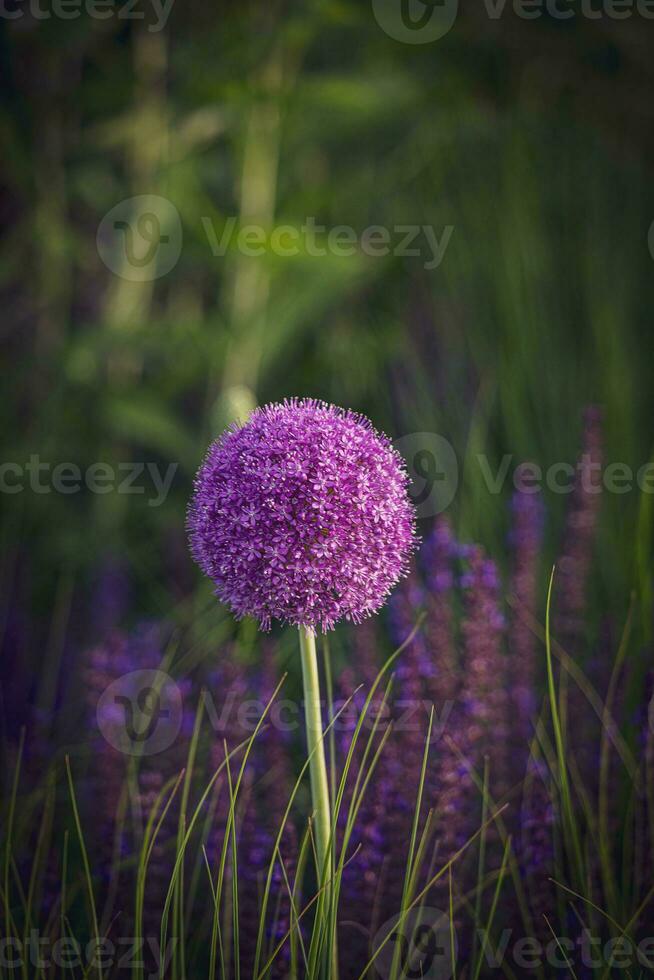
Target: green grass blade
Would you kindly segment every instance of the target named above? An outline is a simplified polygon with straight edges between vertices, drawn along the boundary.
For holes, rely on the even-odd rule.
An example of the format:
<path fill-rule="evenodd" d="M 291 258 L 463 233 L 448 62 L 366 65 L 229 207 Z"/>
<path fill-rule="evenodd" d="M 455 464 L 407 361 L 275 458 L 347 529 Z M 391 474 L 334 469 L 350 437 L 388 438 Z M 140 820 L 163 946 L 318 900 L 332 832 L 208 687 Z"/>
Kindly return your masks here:
<path fill-rule="evenodd" d="M 98 918 L 87 851 L 85 845 L 75 793 L 69 756 L 66 755 L 65 760 L 69 790 L 78 840 L 82 856 L 83 865 L 87 889 L 87 895 L 91 909 L 94 937 L 98 946 L 100 945 L 100 935 Z M 101 965 L 98 960 L 97 969 L 98 977 L 102 980 L 103 974 Z"/>

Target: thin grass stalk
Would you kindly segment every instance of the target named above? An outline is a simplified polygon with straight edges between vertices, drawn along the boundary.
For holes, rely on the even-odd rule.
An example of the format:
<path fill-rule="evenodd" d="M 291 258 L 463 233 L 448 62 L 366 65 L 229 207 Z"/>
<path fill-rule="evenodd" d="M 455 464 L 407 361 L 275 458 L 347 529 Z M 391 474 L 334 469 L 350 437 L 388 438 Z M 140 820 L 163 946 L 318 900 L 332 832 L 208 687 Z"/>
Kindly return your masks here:
<path fill-rule="evenodd" d="M 301 898 L 301 886 L 307 859 L 310 840 L 309 828 L 307 827 L 301 841 L 292 893 L 292 906 L 295 910 L 299 905 Z M 296 927 L 293 931 L 293 923 L 291 919 L 290 946 L 291 976 L 294 980 L 298 977 L 297 966 L 297 946 L 300 942 L 306 972 L 308 968 L 308 961 L 305 947 L 299 924 L 299 918 L 296 914 Z"/>
<path fill-rule="evenodd" d="M 218 919 L 221 900 L 227 849 L 227 842 L 230 832 L 232 822 L 235 818 L 234 808 L 230 805 L 221 854 L 218 879 L 216 886 L 216 901 L 214 905 L 211 946 L 210 951 L 210 977 L 215 976 L 216 944 L 219 938 L 218 925 Z M 247 763 L 254 741 L 262 727 L 266 716 L 279 691 L 285 682 L 287 675 L 284 674 L 268 701 L 251 737 L 245 743 L 245 750 L 234 793 L 234 802 L 237 798 Z M 232 754 L 227 752 L 227 746 L 225 743 L 225 761 L 221 766 L 226 766 Z M 224 958 L 221 946 L 221 962 L 224 974 Z"/>
<path fill-rule="evenodd" d="M 97 912 L 87 851 L 85 846 L 73 783 L 69 756 L 66 754 L 65 761 L 70 795 L 76 829 L 81 852 L 87 888 L 88 898 L 91 910 L 94 935 L 98 948 L 100 944 L 100 936 Z M 100 962 L 97 962 L 97 969 L 98 977 L 103 980 L 103 974 Z"/>
<path fill-rule="evenodd" d="M 215 794 L 208 808 L 207 813 L 200 836 L 201 847 L 197 855 L 190 881 L 185 909 L 185 930 L 191 931 L 192 918 L 194 910 L 195 900 L 206 861 L 206 846 L 215 817 L 217 802 Z"/>
<path fill-rule="evenodd" d="M 600 754 L 598 815 L 599 821 L 599 851 L 604 893 L 613 914 L 617 913 L 617 897 L 611 867 L 611 848 L 609 826 L 609 787 L 610 749 L 607 731 L 612 721 L 613 706 L 618 679 L 626 656 L 631 630 L 635 600 L 633 594 L 614 665 L 611 674 L 605 704 L 605 721 L 602 725 Z"/>
<path fill-rule="evenodd" d="M 181 798 L 177 837 L 177 849 L 183 839 L 189 798 L 198 742 L 203 718 L 204 701 L 201 697 L 195 716 L 193 731 L 188 750 L 184 781 Z M 173 920 L 176 924 L 178 933 L 178 942 L 175 946 L 174 959 L 174 970 L 179 963 L 181 979 L 186 980 L 185 958 L 186 950 L 184 919 L 184 862 L 182 862 L 179 879 L 174 896 L 173 915 Z"/>
<path fill-rule="evenodd" d="M 167 925 L 174 888 L 183 856 L 202 808 L 215 783 L 225 766 L 223 761 L 214 773 L 200 798 L 187 829 L 181 848 L 178 849 L 166 897 L 162 914 L 160 938 L 160 948 L 165 949 L 167 938 Z M 256 732 L 247 739 L 237 745 L 229 754 L 232 757 L 251 743 L 255 736 Z M 162 962 L 159 973 L 159 980 L 164 980 L 163 967 Z"/>
<path fill-rule="evenodd" d="M 311 756 L 308 756 L 303 765 L 295 783 L 279 828 L 271 860 L 269 864 L 263 896 L 254 962 L 253 976 L 257 978 L 263 945 L 263 936 L 269 896 L 273 877 L 275 852 L 279 849 L 284 829 L 289 816 L 292 805 L 311 760 Z M 323 736 L 328 733 L 352 699 L 348 699 L 329 724 Z M 311 840 L 311 835 L 309 831 L 306 836 L 309 843 Z M 322 893 L 320 888 L 315 897 L 316 898 Z"/>
<path fill-rule="evenodd" d="M 578 830 L 575 819 L 568 779 L 568 773 L 564 742 L 553 670 L 550 627 L 551 605 L 555 568 L 551 573 L 548 590 L 546 609 L 546 649 L 548 688 L 554 733 L 558 766 L 558 777 L 560 784 L 564 818 L 564 823 L 570 836 L 572 855 L 576 868 L 578 879 L 583 882 L 583 860 Z"/>
<path fill-rule="evenodd" d="M 579 666 L 555 638 L 550 635 L 549 641 L 552 655 L 556 657 L 560 665 L 575 682 L 586 698 L 601 723 L 604 718 L 604 703 L 600 695 Z M 615 725 L 611 724 L 607 733 L 615 750 L 619 755 L 632 781 L 639 785 L 640 779 L 637 763 L 626 741 Z M 525 618 L 530 628 L 542 641 L 547 648 L 547 631 L 531 616 L 525 613 Z M 509 604 L 514 605 L 509 596 Z"/>
<path fill-rule="evenodd" d="M 103 933 L 107 931 L 107 926 L 110 920 L 116 895 L 118 891 L 118 884 L 121 865 L 121 841 L 125 826 L 129 792 L 126 782 L 122 787 L 120 796 L 116 810 L 116 814 L 114 822 L 112 857 L 109 884 L 101 918 L 101 925 Z"/>
<path fill-rule="evenodd" d="M 23 948 L 27 948 L 27 944 L 31 923 L 32 908 L 36 889 L 36 884 L 39 864 L 45 841 L 52 823 L 55 795 L 55 789 L 52 779 L 51 770 L 48 774 L 48 786 L 35 849 L 31 867 L 30 879 L 28 885 L 25 913 L 24 943 Z M 26 972 L 26 966 L 23 971 Z"/>
<path fill-rule="evenodd" d="M 16 766 L 12 783 L 7 821 L 5 848 L 4 873 L 4 889 L 5 921 L 7 931 L 11 929 L 10 924 L 13 920 L 11 911 L 10 888 L 10 875 L 12 847 L 12 841 L 16 804 L 17 795 L 25 741 L 25 730 L 23 726 L 20 733 Z M 5 938 L 11 940 L 11 933 L 7 932 Z"/>
<path fill-rule="evenodd" d="M 418 618 L 411 633 L 386 661 L 374 681 L 363 705 L 360 716 L 354 731 L 347 754 L 340 782 L 333 814 L 332 813 L 333 827 L 331 838 L 332 843 L 336 838 L 336 828 L 349 771 L 356 746 L 368 709 L 383 676 L 386 672 L 412 640 L 419 628 L 424 618 L 424 612 Z M 314 931 L 312 938 L 312 949 L 314 945 L 314 937 L 318 943 L 321 936 L 316 936 Z M 319 922 L 322 916 L 318 914 L 316 918 Z M 310 954 L 310 966 L 313 961 Z"/>
<path fill-rule="evenodd" d="M 232 931 L 234 954 L 234 967 L 236 980 L 240 980 L 240 959 L 239 926 L 238 881 L 238 871 L 237 846 L 235 825 L 236 801 L 231 776 L 231 771 L 228 759 L 226 767 L 228 789 L 230 800 L 230 828 L 229 839 L 231 850 L 232 884 Z M 224 749 L 227 754 L 227 744 L 224 740 Z M 231 814 L 235 815 L 231 819 Z"/>
<path fill-rule="evenodd" d="M 288 893 L 290 906 L 290 917 L 291 929 L 293 922 L 293 917 L 297 915 L 292 889 L 281 854 L 278 850 L 277 855 L 280 865 L 285 885 Z M 306 952 L 300 929 L 298 929 L 298 937 L 303 955 L 304 965 L 306 970 L 308 963 Z M 291 970 L 291 976 L 297 976 L 297 966 L 296 964 L 295 971 Z M 294 961 L 291 960 L 292 966 Z"/>
<path fill-rule="evenodd" d="M 578 980 L 577 976 L 570 961 L 567 953 L 563 948 L 546 914 L 544 914 L 544 918 L 548 927 L 554 938 L 561 953 L 563 954 L 565 963 L 571 974 L 574 980 Z"/>
<path fill-rule="evenodd" d="M 511 838 L 510 834 L 505 843 L 502 861 L 496 886 L 483 938 L 479 955 L 472 980 L 479 980 L 481 971 L 486 944 L 486 938 L 490 933 L 494 919 L 501 889 L 504 879 L 506 866 L 511 848 Z"/>
<path fill-rule="evenodd" d="M 418 904 L 435 884 L 474 842 L 484 827 L 480 827 L 450 859 L 427 883 L 410 904 L 400 915 L 397 922 L 393 921 L 392 927 L 370 959 L 359 976 L 357 980 L 365 980 L 365 975 L 395 931 L 402 923 L 411 910 Z M 496 820 L 501 813 L 505 810 L 508 804 L 504 804 L 500 809 L 489 818 L 487 825 Z"/>
<path fill-rule="evenodd" d="M 520 911 L 527 935 L 532 935 L 534 931 L 533 920 L 529 908 L 520 874 L 520 869 L 514 853 L 511 850 L 510 864 L 512 881 L 517 898 Z M 509 838 L 509 834 L 501 814 L 505 808 L 503 807 L 496 813 L 496 821 L 501 840 L 504 845 Z M 465 757 L 451 737 L 445 736 L 448 745 L 462 761 L 467 763 Z M 477 788 L 483 792 L 483 783 L 473 767 L 469 767 L 469 772 Z M 488 793 L 489 805 L 494 805 L 490 793 Z M 488 827 L 491 822 L 490 818 L 486 823 Z M 541 976 L 543 968 L 538 968 Z"/>
<path fill-rule="evenodd" d="M 343 838 L 343 842 L 336 872 L 332 904 L 331 917 L 329 927 L 335 933 L 337 925 L 337 912 L 344 869 L 347 863 L 345 860 L 353 828 L 361 805 L 370 781 L 392 731 L 392 725 L 388 726 L 382 738 L 369 767 L 366 771 L 366 775 L 358 795 L 353 797 L 348 814 L 348 820 Z M 361 765 L 363 771 L 369 746 L 374 738 L 377 725 L 376 719 Z"/>
<path fill-rule="evenodd" d="M 336 874 L 330 914 L 330 929 L 336 933 L 336 920 L 342 877 L 347 851 L 356 819 L 368 786 L 392 730 L 392 722 L 386 730 L 368 768 L 367 762 L 379 725 L 381 716 L 388 699 L 393 678 L 390 678 L 380 705 L 381 710 L 375 719 L 367 741 L 356 778 L 342 842 L 341 853 Z M 349 770 L 349 763 L 345 768 L 339 787 L 333 818 L 333 834 L 335 839 L 337 824 Z M 363 706 L 366 713 L 368 704 Z"/>
<path fill-rule="evenodd" d="M 266 973 L 290 936 L 291 932 L 290 927 L 281 939 L 264 965 L 258 974 L 253 974 L 254 980 L 263 980 Z M 313 896 L 298 916 L 298 923 L 305 915 L 320 899 L 324 893 L 326 887 L 331 886 L 331 880 Z M 315 975 L 309 970 L 307 973 L 307 980 Z"/>
<path fill-rule="evenodd" d="M 478 885 L 475 907 L 475 921 L 479 921 L 481 914 L 481 891 L 479 886 L 483 878 L 485 864 L 486 846 L 486 836 L 484 832 L 480 838 L 477 879 Z M 482 823 L 486 820 L 487 816 L 488 803 L 489 771 L 489 760 L 487 755 L 484 760 L 482 799 Z M 471 962 L 474 963 L 477 949 L 477 932 L 475 928 L 473 939 L 473 943 L 471 957 Z"/>
<path fill-rule="evenodd" d="M 451 865 L 448 870 L 449 918 L 450 955 L 452 975 L 452 980 L 456 980 L 456 947 L 454 929 L 454 911 L 453 894 L 452 871 Z"/>
<path fill-rule="evenodd" d="M 61 938 L 65 937 L 65 925 L 67 901 L 67 887 L 68 865 L 69 832 L 67 829 L 64 833 L 64 837 L 62 861 L 61 888 L 60 932 Z"/>
<path fill-rule="evenodd" d="M 184 774 L 184 769 L 175 777 L 171 777 L 159 792 L 154 802 L 149 815 L 140 851 L 137 873 L 137 879 L 135 905 L 135 940 L 138 944 L 142 939 L 144 898 L 147 872 L 152 852 L 161 827 L 178 789 Z M 153 831 L 154 826 L 161 803 L 169 789 L 174 783 L 174 786 Z M 143 962 L 136 962 L 134 966 L 134 975 L 137 980 L 143 975 Z"/>
<path fill-rule="evenodd" d="M 407 866 L 403 886 L 403 890 L 400 908 L 400 915 L 410 899 L 410 884 L 413 873 L 413 866 L 423 793 L 426 774 L 427 762 L 433 722 L 434 708 L 432 703 L 429 720 L 427 735 L 425 742 L 413 819 L 407 861 Z M 396 978 L 399 964 L 399 945 L 396 945 L 391 968 L 391 977 Z"/>

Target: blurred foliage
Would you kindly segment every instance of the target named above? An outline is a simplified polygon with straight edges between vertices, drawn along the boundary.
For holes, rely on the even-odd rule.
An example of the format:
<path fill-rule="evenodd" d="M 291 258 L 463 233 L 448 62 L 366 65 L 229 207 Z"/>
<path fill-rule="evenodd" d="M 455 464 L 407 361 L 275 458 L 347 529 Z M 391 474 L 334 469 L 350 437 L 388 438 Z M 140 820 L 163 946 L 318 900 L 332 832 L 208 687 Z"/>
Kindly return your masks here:
<path fill-rule="evenodd" d="M 63 576 L 85 592 L 109 553 L 123 557 L 132 569 L 134 615 L 165 612 L 182 583 L 195 581 L 184 547 L 184 511 L 195 469 L 209 440 L 247 405 L 296 394 L 317 396 L 364 411 L 394 437 L 419 430 L 443 433 L 456 448 L 463 479 L 450 513 L 460 535 L 479 539 L 500 560 L 505 551 L 507 485 L 500 497 L 487 494 L 473 455 L 484 451 L 496 469 L 504 453 L 543 464 L 576 458 L 583 405 L 595 401 L 606 409 L 607 458 L 639 467 L 653 456 L 650 311 L 654 284 L 647 235 L 654 213 L 651 173 L 651 24 L 635 15 L 630 20 L 521 20 L 510 12 L 492 21 L 481 4 L 461 9 L 454 29 L 432 45 L 403 45 L 383 34 L 368 4 L 349 0 L 201 5 L 175 3 L 165 31 L 153 31 L 149 6 L 145 19 L 33 19 L 0 19 L 2 188 L 0 206 L 5 233 L 0 252 L 3 459 L 24 464 L 33 452 L 52 464 L 139 461 L 179 467 L 163 506 L 151 507 L 147 495 L 2 495 L 4 601 L 10 601 L 19 562 L 28 561 L 33 601 L 47 621 Z M 223 256 L 213 255 L 207 225 L 219 236 L 231 217 L 244 224 L 301 226 L 309 216 L 325 227 L 417 224 L 454 229 L 441 265 L 429 271 L 420 256 L 245 256 L 232 245 Z M 97 224 L 116 203 L 139 194 L 159 194 L 175 204 L 183 226 L 183 249 L 175 269 L 153 282 L 131 282 L 107 270 L 96 249 Z M 623 496 L 605 494 L 597 578 L 597 606 L 623 618 L 629 590 L 637 588 L 648 625 L 651 553 L 651 498 L 635 490 Z M 548 559 L 553 560 L 567 498 L 549 494 Z"/>

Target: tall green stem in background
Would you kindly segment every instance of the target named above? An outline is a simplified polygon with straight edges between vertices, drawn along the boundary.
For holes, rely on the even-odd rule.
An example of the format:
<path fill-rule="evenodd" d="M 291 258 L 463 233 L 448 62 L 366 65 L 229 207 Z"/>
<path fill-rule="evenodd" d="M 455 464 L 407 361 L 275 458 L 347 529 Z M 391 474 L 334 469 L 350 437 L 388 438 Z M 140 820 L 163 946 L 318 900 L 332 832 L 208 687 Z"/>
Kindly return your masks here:
<path fill-rule="evenodd" d="M 330 806 L 321 712 L 320 688 L 315 639 L 314 633 L 308 628 L 300 627 L 299 631 L 305 706 L 305 718 L 308 752 L 310 756 L 310 775 L 313 806 L 316 848 L 321 886 L 329 879 L 329 869 L 327 858 L 331 828 Z"/>

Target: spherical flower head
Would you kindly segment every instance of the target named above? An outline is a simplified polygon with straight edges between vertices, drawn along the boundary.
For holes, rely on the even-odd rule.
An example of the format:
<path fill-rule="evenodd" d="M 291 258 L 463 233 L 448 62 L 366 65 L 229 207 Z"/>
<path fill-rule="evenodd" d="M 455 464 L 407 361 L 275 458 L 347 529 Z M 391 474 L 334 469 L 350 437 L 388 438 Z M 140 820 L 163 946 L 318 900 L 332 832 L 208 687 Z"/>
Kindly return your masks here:
<path fill-rule="evenodd" d="M 329 630 L 342 618 L 358 622 L 380 609 L 393 586 L 408 572 L 408 559 L 416 544 L 415 512 L 407 491 L 409 478 L 402 459 L 385 436 L 378 434 L 367 419 L 348 410 L 309 399 L 293 400 L 256 409 L 245 425 L 227 430 L 210 448 L 197 476 L 187 519 L 193 556 L 205 573 L 216 582 L 216 594 L 237 616 L 252 615 L 266 631 L 274 619 L 312 629 Z"/>

